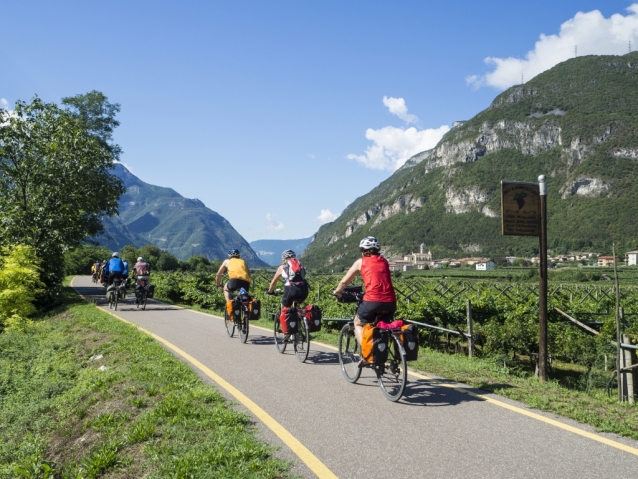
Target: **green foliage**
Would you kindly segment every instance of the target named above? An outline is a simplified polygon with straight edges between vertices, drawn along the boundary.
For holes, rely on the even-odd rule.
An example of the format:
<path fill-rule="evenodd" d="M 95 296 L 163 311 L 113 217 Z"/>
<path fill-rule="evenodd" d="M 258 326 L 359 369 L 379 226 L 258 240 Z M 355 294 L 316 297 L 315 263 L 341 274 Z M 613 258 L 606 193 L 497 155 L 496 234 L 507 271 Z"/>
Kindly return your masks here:
<path fill-rule="evenodd" d="M 19 327 L 22 322 L 35 311 L 34 302 L 37 294 L 42 286 L 39 276 L 39 261 L 33 249 L 27 246 L 18 245 L 10 248 L 0 248 L 0 330 L 8 324 Z"/>
<path fill-rule="evenodd" d="M 119 197 L 124 191 L 123 182 L 108 172 L 113 165 L 112 153 L 86 126 L 86 121 L 52 103 L 44 103 L 37 97 L 30 103 L 17 101 L 13 114 L 0 109 L 0 241 L 0 246 L 23 244 L 33 247 L 42 262 L 42 276 L 51 300 L 61 284 L 64 273 L 61 256 L 64 252 L 79 245 L 86 236 L 95 236 L 102 231 L 101 217 L 117 214 Z"/>
<path fill-rule="evenodd" d="M 100 262 L 111 257 L 111 251 L 107 248 L 103 246 L 82 245 L 72 250 L 68 251 L 64 254 L 64 266 L 66 275 L 86 275 L 90 274 L 92 265 L 96 262 Z"/>

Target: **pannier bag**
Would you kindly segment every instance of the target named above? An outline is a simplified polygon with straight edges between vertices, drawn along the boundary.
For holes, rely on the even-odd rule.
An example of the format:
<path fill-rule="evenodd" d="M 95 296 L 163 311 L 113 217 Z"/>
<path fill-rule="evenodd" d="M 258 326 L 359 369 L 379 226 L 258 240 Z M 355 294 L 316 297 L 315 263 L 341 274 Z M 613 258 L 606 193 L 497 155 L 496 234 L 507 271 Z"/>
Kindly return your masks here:
<path fill-rule="evenodd" d="M 232 300 L 227 300 L 226 303 L 226 312 L 231 321 L 233 320 L 233 307 L 234 301 Z"/>
<path fill-rule="evenodd" d="M 154 297 L 154 293 L 155 285 L 151 284 L 149 286 L 148 284 L 147 297 L 152 299 Z"/>
<path fill-rule="evenodd" d="M 413 324 L 409 324 L 402 327 L 402 341 L 403 347 L 405 351 L 405 355 L 406 361 L 410 361 L 417 360 L 418 358 L 419 343 L 418 342 L 418 330 L 417 326 Z"/>
<path fill-rule="evenodd" d="M 259 320 L 261 316 L 261 303 L 259 299 L 253 298 L 249 304 L 249 320 Z"/>
<path fill-rule="evenodd" d="M 361 350 L 362 348 L 362 357 L 365 361 L 373 363 L 377 367 L 382 367 L 384 366 L 388 356 L 388 347 L 389 331 L 387 330 L 375 327 L 370 324 L 366 324 L 363 329 Z"/>
<path fill-rule="evenodd" d="M 286 307 L 282 309 L 280 316 L 280 321 L 282 332 L 285 334 L 296 334 L 299 330 L 299 317 L 297 309 L 293 307 Z"/>
<path fill-rule="evenodd" d="M 322 311 L 317 305 L 309 304 L 304 308 L 304 314 L 308 322 L 309 332 L 316 332 L 321 330 L 322 321 L 321 323 L 322 315 Z"/>

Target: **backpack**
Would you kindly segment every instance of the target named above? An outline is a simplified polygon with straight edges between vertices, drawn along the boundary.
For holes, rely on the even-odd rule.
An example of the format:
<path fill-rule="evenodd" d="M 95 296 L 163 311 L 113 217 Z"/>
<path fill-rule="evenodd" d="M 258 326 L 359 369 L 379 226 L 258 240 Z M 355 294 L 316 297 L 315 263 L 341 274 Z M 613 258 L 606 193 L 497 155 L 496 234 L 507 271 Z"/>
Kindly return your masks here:
<path fill-rule="evenodd" d="M 419 345 L 418 340 L 418 329 L 415 324 L 410 324 L 401 327 L 402 331 L 402 344 L 405 351 L 405 355 L 406 361 L 410 361 L 417 360 L 418 358 Z"/>
<path fill-rule="evenodd" d="M 321 330 L 322 322 L 321 323 L 322 315 L 322 311 L 317 305 L 309 304 L 304 309 L 304 314 L 308 323 L 309 332 L 317 332 Z"/>
<path fill-rule="evenodd" d="M 299 330 L 299 326 L 300 320 L 297 309 L 293 307 L 286 307 L 282 309 L 280 316 L 280 321 L 282 332 L 285 334 L 296 334 Z"/>
<path fill-rule="evenodd" d="M 286 280 L 292 284 L 297 284 L 305 282 L 305 274 L 306 276 L 305 268 L 301 264 L 296 258 L 291 258 L 285 266 L 288 279 Z"/>
<path fill-rule="evenodd" d="M 375 367 L 382 370 L 388 357 L 388 345 L 390 332 L 385 329 L 378 328 L 370 324 L 366 324 L 363 329 L 361 351 L 362 349 L 362 358 L 366 361 L 373 363 Z"/>
<path fill-rule="evenodd" d="M 249 316 L 249 320 L 259 320 L 261 316 L 261 303 L 259 299 L 253 298 L 249 304 L 248 306 Z"/>

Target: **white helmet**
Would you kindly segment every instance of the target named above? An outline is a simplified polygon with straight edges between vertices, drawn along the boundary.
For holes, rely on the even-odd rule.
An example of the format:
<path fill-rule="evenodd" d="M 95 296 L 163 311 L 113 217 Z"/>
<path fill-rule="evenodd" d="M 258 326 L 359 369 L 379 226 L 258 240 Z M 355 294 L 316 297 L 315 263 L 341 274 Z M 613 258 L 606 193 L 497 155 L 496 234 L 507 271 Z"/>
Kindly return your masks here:
<path fill-rule="evenodd" d="M 282 260 L 294 258 L 296 258 L 296 255 L 294 251 L 289 249 L 289 250 L 284 251 L 282 254 Z"/>
<path fill-rule="evenodd" d="M 115 258 L 119 258 L 119 254 L 118 252 L 114 252 L 113 254 L 112 252 L 112 257 Z"/>
<path fill-rule="evenodd" d="M 140 262 L 144 261 L 143 257 L 139 257 L 138 256 L 137 261 Z"/>
<path fill-rule="evenodd" d="M 367 250 L 380 250 L 380 243 L 375 237 L 369 236 L 361 240 L 360 244 L 359 245 L 360 250 L 364 251 Z"/>

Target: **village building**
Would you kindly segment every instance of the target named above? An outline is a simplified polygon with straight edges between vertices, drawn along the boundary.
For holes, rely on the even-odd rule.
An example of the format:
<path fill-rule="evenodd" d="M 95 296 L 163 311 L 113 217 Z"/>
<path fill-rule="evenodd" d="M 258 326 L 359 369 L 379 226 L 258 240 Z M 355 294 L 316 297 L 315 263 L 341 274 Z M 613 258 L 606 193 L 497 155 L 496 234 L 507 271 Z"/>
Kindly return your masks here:
<path fill-rule="evenodd" d="M 491 260 L 490 260 L 482 262 L 476 263 L 476 270 L 485 271 L 494 270 L 495 268 L 495 263 Z"/>
<path fill-rule="evenodd" d="M 625 254 L 625 264 L 628 266 L 638 265 L 638 250 L 634 251 L 630 251 Z"/>
<path fill-rule="evenodd" d="M 604 267 L 613 266 L 614 261 L 614 257 L 612 256 L 599 256 L 598 259 L 598 266 L 600 267 Z M 618 262 L 618 260 L 616 257 L 616 262 Z"/>

